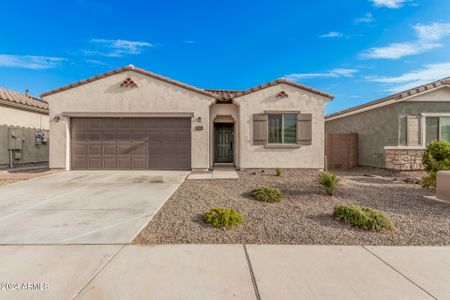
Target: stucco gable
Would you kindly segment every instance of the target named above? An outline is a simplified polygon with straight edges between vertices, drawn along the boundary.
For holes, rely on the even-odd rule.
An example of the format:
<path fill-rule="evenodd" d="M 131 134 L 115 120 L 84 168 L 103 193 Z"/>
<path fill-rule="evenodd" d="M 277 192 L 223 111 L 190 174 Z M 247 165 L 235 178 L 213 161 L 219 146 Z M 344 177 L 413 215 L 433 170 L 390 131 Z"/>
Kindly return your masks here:
<path fill-rule="evenodd" d="M 234 102 L 238 104 L 243 104 L 246 102 L 253 101 L 260 102 L 262 106 L 269 105 L 269 107 L 271 103 L 284 103 L 285 106 L 289 106 L 293 109 L 299 105 L 299 101 L 305 102 L 316 102 L 313 104 L 319 104 L 321 106 L 332 99 L 330 98 L 304 89 L 300 89 L 291 85 L 283 83 L 279 83 L 241 96 L 233 99 Z"/>
<path fill-rule="evenodd" d="M 407 101 L 418 102 L 422 101 L 429 102 L 439 102 L 446 101 L 450 102 L 450 85 L 448 86 L 440 86 L 440 87 L 426 92 L 421 94 L 414 95 L 404 100 Z"/>
<path fill-rule="evenodd" d="M 439 80 L 426 84 L 407 90 L 391 95 L 382 98 L 360 105 L 346 109 L 342 111 L 331 114 L 326 117 L 326 121 L 330 121 L 362 112 L 403 101 L 423 101 L 421 100 L 411 100 L 414 99 L 419 99 L 419 96 L 426 95 L 438 90 L 446 90 L 450 85 L 450 77 L 446 77 L 446 78 Z M 426 98 L 427 96 L 423 97 Z"/>
<path fill-rule="evenodd" d="M 121 73 L 129 71 L 135 72 L 176 86 L 189 90 L 193 91 L 200 94 L 214 98 L 216 98 L 216 95 L 202 89 L 188 85 L 183 83 L 148 71 L 138 68 L 137 68 L 132 65 L 129 65 L 124 67 L 113 70 L 90 78 L 73 83 L 41 94 L 41 97 L 45 97 L 54 94 L 58 93 L 93 82 L 101 79 Z"/>

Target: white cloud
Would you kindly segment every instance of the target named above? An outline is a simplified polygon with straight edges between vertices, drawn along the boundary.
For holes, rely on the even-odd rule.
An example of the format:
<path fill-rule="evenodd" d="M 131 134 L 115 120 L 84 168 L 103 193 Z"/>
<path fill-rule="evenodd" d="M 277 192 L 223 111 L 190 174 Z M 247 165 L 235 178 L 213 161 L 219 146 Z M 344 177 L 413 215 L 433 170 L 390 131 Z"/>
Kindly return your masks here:
<path fill-rule="evenodd" d="M 424 43 L 420 41 L 414 41 L 416 42 L 393 43 L 385 47 L 375 48 L 371 48 L 361 53 L 361 58 L 374 59 L 397 59 L 406 56 L 418 54 L 425 52 L 434 48 L 440 47 L 442 45 L 435 43 Z"/>
<path fill-rule="evenodd" d="M 374 20 L 373 15 L 371 13 L 367 13 L 362 17 L 354 19 L 354 23 L 356 24 L 365 23 L 372 23 Z"/>
<path fill-rule="evenodd" d="M 339 32 L 332 31 L 330 32 L 329 32 L 325 34 L 319 35 L 320 38 L 338 38 L 343 37 L 343 34 Z"/>
<path fill-rule="evenodd" d="M 291 74 L 284 76 L 285 79 L 293 81 L 297 81 L 301 79 L 312 78 L 328 78 L 349 77 L 353 77 L 356 72 L 357 74 L 358 70 L 356 69 L 337 68 L 337 69 L 330 70 L 322 73 L 299 73 Z"/>
<path fill-rule="evenodd" d="M 435 22 L 428 25 L 421 24 L 417 24 L 413 27 L 419 39 L 426 41 L 438 41 L 450 35 L 450 23 L 439 23 Z"/>
<path fill-rule="evenodd" d="M 418 86 L 437 80 L 445 78 L 450 76 L 450 62 L 442 62 L 444 63 L 429 64 L 424 66 L 420 69 L 411 71 L 403 74 L 399 76 L 379 76 L 367 77 L 366 79 L 370 81 L 376 82 L 383 83 L 387 85 L 387 90 L 394 93 L 409 89 Z"/>
<path fill-rule="evenodd" d="M 88 56 L 95 56 L 97 55 L 101 56 L 116 57 L 120 57 L 126 55 L 136 55 L 142 53 L 143 49 L 154 46 L 151 43 L 143 41 L 131 41 L 119 39 L 115 40 L 103 39 L 91 39 L 90 42 L 98 46 L 101 50 L 83 50 L 83 53 Z"/>
<path fill-rule="evenodd" d="M 25 55 L 10 55 L 0 54 L 0 67 L 6 67 L 21 68 L 38 70 L 39 69 L 48 69 L 56 67 L 63 61 L 65 60 L 64 58 L 54 57 L 39 56 Z"/>
<path fill-rule="evenodd" d="M 399 8 L 409 0 L 370 0 L 375 6 L 380 7 L 385 7 L 394 9 Z"/>
<path fill-rule="evenodd" d="M 406 56 L 418 54 L 428 51 L 435 48 L 442 47 L 441 40 L 450 35 L 450 23 L 435 23 L 437 22 L 426 25 L 422 24 L 416 24 L 413 28 L 417 37 L 417 39 L 413 41 L 397 43 L 392 43 L 383 47 L 374 47 L 364 51 L 359 55 L 363 58 L 370 59 L 397 59 Z"/>
<path fill-rule="evenodd" d="M 92 65 L 103 66 L 107 67 L 111 67 L 111 65 L 106 63 L 102 61 L 91 59 L 86 59 L 85 62 Z"/>

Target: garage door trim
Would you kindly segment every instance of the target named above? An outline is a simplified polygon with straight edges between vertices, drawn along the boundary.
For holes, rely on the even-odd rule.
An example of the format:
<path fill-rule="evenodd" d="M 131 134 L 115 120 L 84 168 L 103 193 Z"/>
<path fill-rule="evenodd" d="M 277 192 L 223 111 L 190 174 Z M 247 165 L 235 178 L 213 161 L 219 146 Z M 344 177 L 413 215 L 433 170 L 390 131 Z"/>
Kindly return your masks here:
<path fill-rule="evenodd" d="M 70 121 L 70 158 L 71 169 L 96 170 L 191 170 L 191 155 L 192 151 L 191 128 L 191 118 L 179 117 L 114 117 L 92 117 L 73 117 Z"/>

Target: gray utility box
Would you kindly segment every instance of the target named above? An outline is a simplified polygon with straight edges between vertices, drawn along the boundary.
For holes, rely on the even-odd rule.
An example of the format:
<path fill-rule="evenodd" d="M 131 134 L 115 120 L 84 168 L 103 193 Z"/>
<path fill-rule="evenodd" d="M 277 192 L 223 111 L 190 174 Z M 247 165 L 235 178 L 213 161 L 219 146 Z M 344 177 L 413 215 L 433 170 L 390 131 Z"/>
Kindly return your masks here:
<path fill-rule="evenodd" d="M 11 150 L 22 150 L 23 148 L 23 146 L 24 138 L 22 129 L 10 128 L 8 130 L 8 149 Z"/>

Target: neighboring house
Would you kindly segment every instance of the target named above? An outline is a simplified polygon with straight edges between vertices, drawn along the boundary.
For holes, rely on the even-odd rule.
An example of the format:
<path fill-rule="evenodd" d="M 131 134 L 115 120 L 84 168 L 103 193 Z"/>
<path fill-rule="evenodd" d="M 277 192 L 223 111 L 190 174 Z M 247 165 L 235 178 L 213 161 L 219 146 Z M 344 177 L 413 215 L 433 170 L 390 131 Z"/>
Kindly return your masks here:
<path fill-rule="evenodd" d="M 48 104 L 42 100 L 23 94 L 2 88 L 0 88 L 0 168 L 7 168 L 46 163 L 48 162 L 48 147 L 47 142 L 49 125 L 48 112 Z"/>
<path fill-rule="evenodd" d="M 392 95 L 365 104 L 326 116 L 325 123 L 326 133 L 358 133 L 358 164 L 363 166 L 384 167 L 389 169 L 410 170 L 422 169 L 422 157 L 426 144 L 434 140 L 445 140 L 450 141 L 450 77 Z"/>
<path fill-rule="evenodd" d="M 50 107 L 50 168 L 72 169 L 212 169 L 216 163 L 228 163 L 240 168 L 324 168 L 324 105 L 334 97 L 328 94 L 296 83 L 281 79 L 243 91 L 205 90 L 187 85 L 129 65 L 43 94 Z"/>

